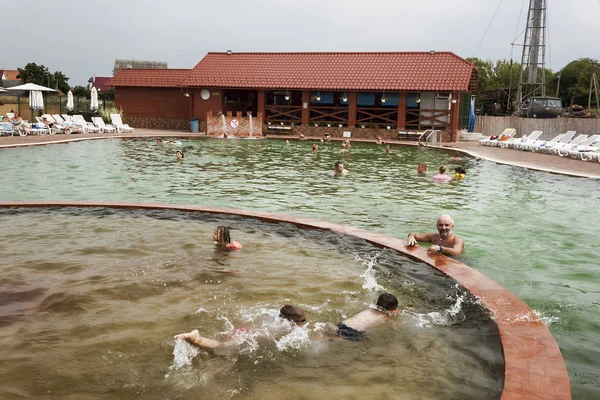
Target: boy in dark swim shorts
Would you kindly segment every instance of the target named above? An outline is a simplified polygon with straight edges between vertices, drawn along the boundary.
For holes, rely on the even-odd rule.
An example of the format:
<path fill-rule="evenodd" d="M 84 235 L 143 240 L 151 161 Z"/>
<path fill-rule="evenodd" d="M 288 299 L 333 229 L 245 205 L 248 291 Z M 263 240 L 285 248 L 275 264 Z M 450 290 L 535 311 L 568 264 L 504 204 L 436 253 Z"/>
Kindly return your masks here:
<path fill-rule="evenodd" d="M 391 321 L 391 315 L 397 314 L 398 302 L 396 297 L 388 293 L 384 293 L 378 297 L 376 309 L 370 308 L 363 310 L 338 324 L 338 329 L 335 335 L 347 340 L 363 340 L 365 337 L 365 331 L 370 328 Z"/>

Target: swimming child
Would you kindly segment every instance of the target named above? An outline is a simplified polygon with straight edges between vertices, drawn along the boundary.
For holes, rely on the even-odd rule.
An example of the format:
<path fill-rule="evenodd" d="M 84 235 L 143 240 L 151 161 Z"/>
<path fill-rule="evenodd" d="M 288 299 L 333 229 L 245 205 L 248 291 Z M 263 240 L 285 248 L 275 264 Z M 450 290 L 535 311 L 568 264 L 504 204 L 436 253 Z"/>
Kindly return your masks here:
<path fill-rule="evenodd" d="M 207 351 L 212 352 L 220 348 L 233 348 L 240 345 L 240 341 L 231 339 L 227 341 L 221 342 L 217 340 L 203 337 L 200 335 L 198 330 L 190 331 L 192 332 L 179 334 L 174 336 L 175 339 L 183 339 Z M 285 305 L 280 309 L 279 317 L 290 322 L 291 322 L 290 326 L 286 329 L 276 333 L 276 336 L 282 336 L 289 332 L 296 325 L 300 325 L 306 321 L 304 312 L 300 307 L 292 305 Z M 249 328 L 239 328 L 235 330 L 240 331 L 250 332 Z"/>
<path fill-rule="evenodd" d="M 426 175 L 427 168 L 427 164 L 423 162 L 420 162 L 418 166 L 418 174 L 421 175 Z"/>
<path fill-rule="evenodd" d="M 314 153 L 318 152 L 318 146 L 317 144 L 313 144 L 312 146 L 312 150 Z"/>
<path fill-rule="evenodd" d="M 461 167 L 456 167 L 455 170 L 455 179 L 458 180 L 464 179 L 466 176 L 466 171 Z"/>
<path fill-rule="evenodd" d="M 447 182 L 451 180 L 451 178 L 450 176 L 446 174 L 446 169 L 445 165 L 441 165 L 439 169 L 439 172 L 433 175 L 433 179 L 436 181 L 441 182 Z"/>
<path fill-rule="evenodd" d="M 176 153 L 177 159 L 178 161 L 182 161 L 184 158 L 184 153 L 181 151 L 177 151 Z"/>
<path fill-rule="evenodd" d="M 387 293 L 382 293 L 378 299 L 376 308 L 368 308 L 363 310 L 338 324 L 336 336 L 349 340 L 362 340 L 365 336 L 365 332 L 369 329 L 387 322 L 392 321 L 391 316 L 397 314 L 398 300 L 394 295 Z"/>
<path fill-rule="evenodd" d="M 223 226 L 219 226 L 213 234 L 213 238 L 214 244 L 221 248 L 232 250 L 240 250 L 244 247 L 240 243 L 235 241 L 231 241 L 229 228 Z"/>

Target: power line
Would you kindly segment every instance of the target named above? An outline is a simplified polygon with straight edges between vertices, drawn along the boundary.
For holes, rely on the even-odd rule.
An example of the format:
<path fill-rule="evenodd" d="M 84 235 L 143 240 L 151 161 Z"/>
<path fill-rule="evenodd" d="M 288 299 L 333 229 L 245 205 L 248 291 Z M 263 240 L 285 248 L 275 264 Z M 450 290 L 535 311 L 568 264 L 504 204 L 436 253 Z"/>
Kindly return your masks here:
<path fill-rule="evenodd" d="M 472 57 L 474 57 L 478 49 L 485 37 L 488 31 L 498 12 L 500 7 L 502 4 L 504 0 L 501 0 L 495 12 L 486 29 L 474 52 L 473 53 Z M 600 0 L 598 0 L 599 1 L 600 3 Z"/>

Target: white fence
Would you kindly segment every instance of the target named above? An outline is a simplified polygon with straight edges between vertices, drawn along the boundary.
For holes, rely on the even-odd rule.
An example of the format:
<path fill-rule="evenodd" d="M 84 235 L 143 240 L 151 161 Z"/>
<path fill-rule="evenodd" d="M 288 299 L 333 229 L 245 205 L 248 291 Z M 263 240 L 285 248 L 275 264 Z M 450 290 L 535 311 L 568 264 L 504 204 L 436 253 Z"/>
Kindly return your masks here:
<path fill-rule="evenodd" d="M 543 119 L 512 117 L 478 116 L 474 131 L 487 136 L 498 134 L 507 128 L 513 128 L 517 130 L 516 138 L 536 130 L 540 130 L 544 132 L 540 139 L 545 140 L 551 139 L 559 133 L 563 133 L 570 130 L 575 131 L 580 134 L 586 134 L 591 135 L 596 134 L 600 134 L 600 118 L 565 118 Z"/>

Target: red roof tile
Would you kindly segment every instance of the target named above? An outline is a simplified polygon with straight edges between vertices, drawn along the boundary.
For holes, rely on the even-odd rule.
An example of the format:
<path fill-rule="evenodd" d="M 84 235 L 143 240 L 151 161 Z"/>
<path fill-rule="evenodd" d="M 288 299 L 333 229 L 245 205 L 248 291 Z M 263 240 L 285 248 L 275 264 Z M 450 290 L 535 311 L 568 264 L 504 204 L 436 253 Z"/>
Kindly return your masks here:
<path fill-rule="evenodd" d="M 205 87 L 307 89 L 349 90 L 444 91 L 467 91 L 474 65 L 450 52 L 390 52 L 382 53 L 209 53 L 202 59 L 182 82 L 182 86 Z"/>
<path fill-rule="evenodd" d="M 179 87 L 185 78 L 190 74 L 191 70 L 189 69 L 122 69 L 111 79 L 105 84 L 109 86 L 150 87 Z"/>
<path fill-rule="evenodd" d="M 95 87 L 103 92 L 104 92 L 109 89 L 110 89 L 110 85 L 107 85 L 107 82 L 113 77 L 106 77 L 94 76 L 88 80 L 88 83 L 91 83 L 93 87 Z"/>

